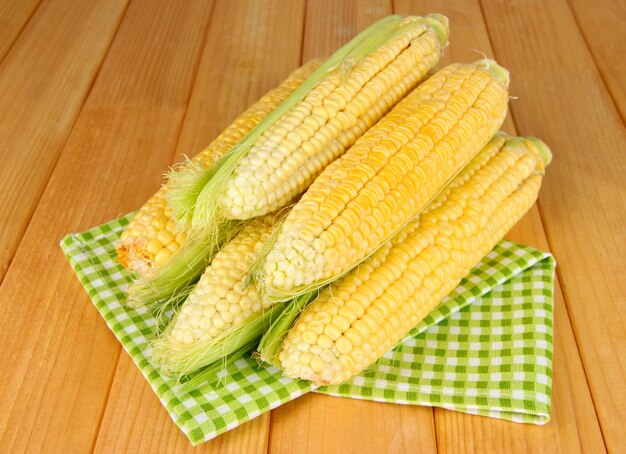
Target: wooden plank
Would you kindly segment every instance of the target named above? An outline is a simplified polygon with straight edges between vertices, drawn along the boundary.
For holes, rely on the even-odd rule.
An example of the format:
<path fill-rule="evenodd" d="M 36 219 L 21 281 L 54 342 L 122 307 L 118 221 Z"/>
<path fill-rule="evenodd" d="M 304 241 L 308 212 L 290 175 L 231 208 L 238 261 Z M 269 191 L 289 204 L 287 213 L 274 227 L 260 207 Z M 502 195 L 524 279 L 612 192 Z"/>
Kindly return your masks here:
<path fill-rule="evenodd" d="M 516 125 L 523 131 L 541 136 L 554 150 L 554 160 L 549 168 L 540 197 L 540 207 L 551 249 L 556 255 L 559 265 L 557 269 L 577 342 L 608 451 L 619 452 L 626 444 L 626 351 L 623 347 L 626 331 L 626 287 L 623 245 L 626 240 L 624 182 L 626 167 L 623 157 L 626 144 L 626 130 L 577 27 L 570 9 L 564 0 L 545 2 L 521 0 L 516 2 L 484 2 L 482 6 L 497 57 L 512 73 L 512 93 L 519 97 L 511 106 Z"/>
<path fill-rule="evenodd" d="M 510 422 L 443 410 L 435 411 L 438 449 L 444 453 L 469 452 L 546 453 L 563 452 L 571 453 L 606 452 L 604 443 L 577 347 L 559 284 L 555 281 L 554 322 L 555 340 L 553 366 L 553 387 L 551 420 L 547 425 L 541 426 L 515 424 Z M 536 205 L 529 214 L 508 234 L 506 238 L 546 250 L 548 245 Z"/>
<path fill-rule="evenodd" d="M 269 449 L 270 453 L 341 452 L 379 453 L 384 452 L 432 452 L 435 448 L 432 410 L 428 408 L 358 401 L 314 394 L 310 394 L 272 412 Z M 392 13 L 391 2 L 373 1 L 364 2 L 338 1 L 332 3 L 316 0 L 307 2 L 305 36 L 303 47 L 303 59 L 327 56 L 351 38 L 358 32 L 378 19 Z"/>
<path fill-rule="evenodd" d="M 338 452 L 369 453 L 427 453 L 436 452 L 432 412 L 431 408 L 394 404 L 390 404 L 310 393 L 272 411 L 270 439 L 270 452 L 274 454 Z"/>
<path fill-rule="evenodd" d="M 569 0 L 569 4 L 575 16 L 577 24 L 584 36 L 586 43 L 593 55 L 594 59 L 603 78 L 621 115 L 622 119 L 626 121 L 626 62 L 623 57 L 626 53 L 626 3 L 618 0 L 599 0 L 591 2 L 583 0 Z"/>
<path fill-rule="evenodd" d="M 345 0 L 330 3 L 325 0 L 309 0 L 307 4 L 306 21 L 306 33 L 302 51 L 304 61 L 314 58 L 324 58 L 329 56 L 339 47 L 351 39 L 359 32 L 377 20 L 392 13 L 392 5 L 391 0 L 367 0 L 359 3 Z"/>
<path fill-rule="evenodd" d="M 0 62 L 1 62 L 23 28 L 41 1 L 42 0 L 7 0 L 0 3 Z"/>
<path fill-rule="evenodd" d="M 1 282 L 63 146 L 105 55 L 125 9 L 128 0 L 96 1 L 50 0 L 43 3 L 30 20 L 20 37 L 0 66 L 0 142 L 2 149 L 0 157 L 0 278 Z"/>
<path fill-rule="evenodd" d="M 301 62 L 300 58 L 304 15 L 304 0 L 291 1 L 287 0 L 238 0 L 234 3 L 219 4 L 216 8 L 202 62 L 200 66 L 175 156 L 177 160 L 184 154 L 190 155 L 202 149 L 240 114 L 264 94 L 282 82 Z"/>
<path fill-rule="evenodd" d="M 53 174 L 31 221 L 0 290 L 0 383 L 0 444 L 2 452 L 86 452 L 94 445 L 120 351 L 120 347 L 82 289 L 57 245 L 65 233 L 90 227 L 132 208 L 138 193 L 146 197 L 158 183 L 159 175 L 175 148 L 202 47 L 212 4 L 203 0 L 187 1 L 184 9 L 168 0 L 137 0 L 131 4 L 91 93 L 74 127 Z"/>
<path fill-rule="evenodd" d="M 197 74 L 177 149 L 176 157 L 183 153 L 192 154 L 203 148 L 225 127 L 264 93 L 277 85 L 299 64 L 305 2 L 288 0 L 238 0 L 217 3 L 212 15 L 206 45 Z M 148 452 L 179 452 L 192 447 L 184 435 L 173 423 L 149 386 L 137 384 L 145 381 L 136 367 L 129 367 L 130 360 L 125 353 L 120 358 L 96 447 L 97 452 L 143 451 Z M 266 452 L 270 416 L 267 414 L 199 447 L 200 451 L 245 453 Z M 151 175 L 157 178 L 170 162 L 163 163 L 160 170 L 151 170 Z M 135 178 L 145 177 L 143 172 L 135 171 Z M 155 432 L 155 427 L 159 437 L 144 436 Z M 144 200 L 136 200 L 135 207 Z"/>
<path fill-rule="evenodd" d="M 531 448 L 534 452 L 539 446 L 547 452 L 566 451 L 601 452 L 604 448 L 602 439 L 577 349 L 574 342 L 571 328 L 558 283 L 555 283 L 555 340 L 553 368 L 554 372 L 552 418 L 548 425 L 541 427 L 517 424 L 438 409 L 435 411 L 438 448 L 444 452 L 474 451 L 479 452 L 528 452 Z M 456 61 L 471 61 L 482 58 L 478 51 L 494 56 L 478 2 L 455 2 L 451 0 L 442 0 L 434 2 L 414 2 L 395 0 L 395 12 L 419 14 L 434 11 L 441 12 L 449 17 L 451 29 L 450 36 L 451 44 L 448 48 L 444 63 Z M 549 248 L 536 205 L 507 236 L 512 239 L 545 250 Z M 507 132 L 516 133 L 510 115 L 502 128 Z"/>

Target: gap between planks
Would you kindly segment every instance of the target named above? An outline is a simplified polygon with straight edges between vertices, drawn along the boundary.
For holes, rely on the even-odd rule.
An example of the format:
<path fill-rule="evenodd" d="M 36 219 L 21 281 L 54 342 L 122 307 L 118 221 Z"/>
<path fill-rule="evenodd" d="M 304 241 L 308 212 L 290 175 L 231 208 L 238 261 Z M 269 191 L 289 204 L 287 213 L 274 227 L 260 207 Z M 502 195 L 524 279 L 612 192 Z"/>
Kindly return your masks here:
<path fill-rule="evenodd" d="M 2 399 L 12 398 L 10 410 L 8 404 L 4 416 L 0 415 L 5 443 L 34 449 L 38 446 L 74 443 L 86 448 L 97 435 L 94 431 L 99 409 L 106 401 L 105 383 L 114 372 L 120 349 L 73 276 L 55 241 L 51 244 L 50 237 L 57 239 L 71 228 L 85 228 L 113 211 L 117 214 L 125 195 L 120 191 L 134 192 L 123 176 L 133 169 L 119 169 L 119 162 L 127 157 L 124 152 L 127 148 L 176 145 L 158 128 L 168 121 L 179 129 L 181 116 L 176 111 L 182 97 L 186 100 L 192 83 L 186 84 L 187 74 L 167 72 L 173 68 L 167 67 L 163 71 L 139 72 L 148 79 L 134 86 L 124 77 L 111 77 L 111 71 L 106 71 L 112 89 L 105 93 L 92 91 L 64 149 L 63 153 L 16 255 L 15 263 L 0 290 L 3 302 L 8 302 L 0 318 L 4 322 L 11 320 L 16 339 L 7 341 L 1 360 L 10 364 L 12 353 L 20 359 L 2 370 L 5 394 Z M 189 47 L 157 47 L 154 51 L 168 51 L 174 68 L 178 62 L 183 69 L 192 55 L 197 40 L 192 37 Z M 180 27 L 173 39 L 194 34 L 205 15 L 200 13 L 200 19 L 188 20 L 194 27 Z M 10 415 L 13 423 L 28 415 L 29 419 L 21 431 L 10 431 L 4 424 L 6 415 Z M 33 273 L 45 273 L 48 278 L 43 286 L 23 286 Z M 126 141 L 101 132 L 106 129 L 128 131 Z M 161 25 L 164 35 L 176 15 L 164 16 Z M 142 124 L 146 132 L 140 137 L 141 143 L 131 142 L 137 139 L 135 124 Z M 133 67 L 133 59 L 117 63 L 122 68 Z M 152 107 L 142 97 L 146 91 L 153 96 Z M 169 90 L 159 90 L 159 82 L 170 82 Z M 154 63 L 154 54 L 144 54 L 148 64 Z M 82 399 L 77 394 L 89 390 L 90 399 Z M 82 154 L 81 149 L 92 147 L 94 153 Z M 9 303 L 24 298 L 22 307 Z M 75 192 L 70 184 L 78 185 L 84 192 Z M 44 381 L 46 386 L 38 386 L 33 382 L 38 379 Z M 111 157 L 105 160 L 103 149 L 110 151 Z M 145 168 L 157 175 L 148 161 Z M 116 54 L 130 53 L 125 47 Z M 101 186 L 109 177 L 105 192 Z M 43 388 L 62 392 L 41 392 Z M 110 57 L 103 65 L 107 66 L 112 62 Z M 99 77 L 97 86 L 105 84 Z M 138 113 L 133 118 L 128 112 Z M 48 254 L 37 254 L 42 249 Z M 188 16 L 198 11 L 192 9 Z"/>
<path fill-rule="evenodd" d="M 570 313 L 565 295 L 561 288 L 562 276 L 559 275 L 560 270 L 558 265 L 555 270 L 555 280 L 554 278 L 555 293 L 554 297 L 556 301 L 557 294 L 560 294 L 564 301 L 563 307 L 566 313 L 567 323 L 572 327 L 573 337 L 578 355 L 582 362 L 581 350 L 577 336 L 576 336 L 571 323 L 572 317 Z M 552 247 L 547 232 L 547 222 L 542 212 L 539 197 L 536 202 L 537 215 L 540 221 L 542 229 L 541 235 L 545 238 L 549 251 L 552 253 Z M 490 50 L 495 56 L 493 41 L 487 22 L 484 9 L 481 0 L 478 1 L 482 18 L 485 25 L 485 28 L 490 45 Z M 515 120 L 515 115 L 513 111 L 509 109 L 509 117 L 515 131 L 520 130 Z M 583 370 L 586 386 L 590 390 L 590 384 L 586 369 L 583 364 L 582 370 Z M 594 412 L 599 426 L 599 419 L 595 401 L 591 392 L 590 396 L 593 403 Z M 606 447 L 606 442 L 603 435 L 602 439 Z"/>
<path fill-rule="evenodd" d="M 599 190 L 597 175 L 602 175 L 602 182 L 620 187 L 619 166 L 624 164 L 617 159 L 620 141 L 624 143 L 623 120 L 594 60 L 569 4 L 564 1 L 535 3 L 522 0 L 514 5 L 485 2 L 487 23 L 491 19 L 494 34 L 499 35 L 495 48 L 513 68 L 528 65 L 528 56 L 516 53 L 514 46 L 521 30 L 530 30 L 527 40 L 539 42 L 547 36 L 533 36 L 542 24 L 551 29 L 546 34 L 552 45 L 534 48 L 533 62 L 543 62 L 548 77 L 538 79 L 536 73 L 531 72 L 527 81 L 518 88 L 525 101 L 531 100 L 538 114 L 530 116 L 522 101 L 511 109 L 518 113 L 518 123 L 546 137 L 555 149 L 568 150 L 552 164 L 552 179 L 548 179 L 539 198 L 550 248 L 558 254 L 561 266 L 557 268 L 571 322 L 598 417 L 604 444 L 610 452 L 623 445 L 624 433 L 620 428 L 620 421 L 624 421 L 624 407 L 626 388 L 622 374 L 625 357 L 618 347 L 623 337 L 623 323 L 620 316 L 623 301 L 613 296 L 623 294 L 623 282 L 619 278 L 621 257 L 617 254 L 612 237 L 624 236 L 625 230 L 616 215 L 625 202 L 613 193 Z M 585 151 L 597 149 L 598 159 L 589 159 Z M 540 26 L 534 29 L 528 25 L 529 17 L 534 17 Z M 550 35 L 568 36 L 567 45 Z M 533 95 L 542 88 L 547 90 L 545 97 Z M 508 40 L 503 38 L 505 33 L 511 33 L 514 39 Z M 553 122 L 558 116 L 570 121 Z M 572 172 L 578 172 L 579 178 L 569 178 Z M 579 195 L 570 199 L 569 194 Z"/>
<path fill-rule="evenodd" d="M 217 135 L 222 127 L 262 94 L 281 80 L 299 64 L 301 50 L 300 41 L 294 46 L 285 42 L 284 35 L 293 36 L 300 31 L 301 23 L 292 23 L 289 13 L 282 12 L 294 3 L 271 1 L 260 3 L 253 1 L 239 1 L 235 8 L 243 14 L 231 15 L 232 8 L 224 3 L 217 3 L 208 31 L 210 37 L 201 60 L 185 115 L 185 119 L 173 160 L 182 152 L 197 151 L 205 147 L 211 138 Z M 130 377 L 139 380 L 144 379 L 126 355 L 121 355 L 111 395 L 107 405 L 104 422 L 99 432 L 96 450 L 106 452 L 116 443 L 130 443 L 131 449 L 141 437 L 142 425 L 163 422 L 164 426 L 156 440 L 144 440 L 143 449 L 159 449 L 159 442 L 169 446 L 175 444 L 181 451 L 191 447 L 182 433 L 170 420 L 166 411 L 146 383 L 141 392 L 142 405 L 134 398 L 126 404 L 122 396 L 127 390 Z M 217 449 L 227 452 L 238 452 L 237 445 L 254 446 L 253 451 L 267 445 L 269 414 L 201 446 L 201 450 Z M 124 415 L 127 406 L 134 412 L 141 405 L 141 419 L 138 423 L 139 427 L 133 427 L 133 417 Z M 218 97 L 221 92 L 224 100 L 216 110 L 214 99 Z M 300 7 L 292 7 L 291 15 L 299 15 Z M 267 26 L 249 27 L 259 22 Z M 214 64 L 224 58 L 224 66 Z M 229 92 L 240 96 L 226 96 Z"/>

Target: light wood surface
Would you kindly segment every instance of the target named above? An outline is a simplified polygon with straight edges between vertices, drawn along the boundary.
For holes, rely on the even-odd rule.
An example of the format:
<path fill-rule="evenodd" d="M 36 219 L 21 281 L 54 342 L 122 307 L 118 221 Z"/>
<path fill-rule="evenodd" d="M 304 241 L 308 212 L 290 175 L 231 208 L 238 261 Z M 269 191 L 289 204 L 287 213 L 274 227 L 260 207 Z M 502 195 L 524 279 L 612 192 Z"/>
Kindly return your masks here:
<path fill-rule="evenodd" d="M 620 452 L 626 444 L 626 317 L 625 241 L 626 164 L 624 33 L 626 21 L 619 1 L 547 0 L 486 1 L 330 0 L 88 0 L 0 0 L 0 384 L 0 452 L 212 452 L 227 453 L 374 452 Z M 522 425 L 438 409 L 367 402 L 308 394 L 197 448 L 192 448 L 98 315 L 59 250 L 58 243 L 65 233 L 83 230 L 138 207 L 158 187 L 163 172 L 183 154 L 200 151 L 235 116 L 304 61 L 326 55 L 376 19 L 395 12 L 405 14 L 440 12 L 450 17 L 451 35 L 444 62 L 478 60 L 486 53 L 511 70 L 513 99 L 505 131 L 542 136 L 555 152 L 537 206 L 509 233 L 510 238 L 552 252 L 557 260 L 552 420 L 545 426 Z"/>
<path fill-rule="evenodd" d="M 622 119 L 626 120 L 626 72 L 626 60 L 618 57 L 626 54 L 626 3 L 619 0 L 568 0 L 573 11 L 575 18 L 598 69 L 612 96 L 613 100 L 621 114 Z M 605 31 L 611 29 L 611 34 Z"/>
<path fill-rule="evenodd" d="M 29 19 L 41 0 L 8 0 L 0 3 L 0 62 L 2 60 Z"/>
<path fill-rule="evenodd" d="M 562 283 L 564 296 L 607 447 L 614 450 L 626 446 L 626 352 L 624 341 L 626 337 L 626 269 L 623 251 L 626 240 L 625 144 L 626 131 L 609 93 L 565 1 L 537 2 L 533 1 L 495 2 L 484 2 L 484 13 L 499 60 L 515 74 L 525 75 L 512 80 L 511 93 L 519 98 L 510 107 L 518 129 L 540 136 L 555 150 L 555 158 L 549 169 L 539 200 L 550 247 L 558 262 L 557 272 Z M 550 45 L 537 46 L 532 53 L 518 51 L 528 40 L 536 42 L 542 40 Z"/>
<path fill-rule="evenodd" d="M 0 231 L 0 282 L 3 277 L 48 180 L 109 47 L 125 8 L 126 0 L 98 0 L 77 2 L 73 0 L 53 0 L 40 4 L 0 65 L 0 142 L 2 149 L 2 164 L 0 168 L 0 217 L 2 224 Z"/>
<path fill-rule="evenodd" d="M 237 0 L 232 2 L 218 2 L 211 14 L 207 40 L 201 56 L 178 144 L 177 154 L 164 154 L 162 169 L 186 150 L 200 150 L 248 106 L 286 77 L 300 63 L 304 10 L 304 2 L 280 1 Z M 172 422 L 168 414 L 154 394 L 128 356 L 121 354 L 118 367 L 125 372 L 116 374 L 96 445 L 96 451 L 104 453 L 120 450 L 155 452 L 178 452 L 192 448 L 185 436 Z M 228 453 L 265 452 L 269 434 L 270 417 L 266 415 L 201 446 L 199 451 Z M 159 427 L 160 437 L 147 440 L 142 436 L 149 427 Z M 157 178 L 148 192 L 134 203 L 139 204 L 157 188 L 161 179 Z M 232 14 L 233 7 L 240 10 L 242 14 Z M 137 415 L 141 415 L 142 423 L 137 423 Z M 291 40 L 284 40 L 284 36 L 292 36 Z M 232 95 L 222 96 L 223 92 Z"/>

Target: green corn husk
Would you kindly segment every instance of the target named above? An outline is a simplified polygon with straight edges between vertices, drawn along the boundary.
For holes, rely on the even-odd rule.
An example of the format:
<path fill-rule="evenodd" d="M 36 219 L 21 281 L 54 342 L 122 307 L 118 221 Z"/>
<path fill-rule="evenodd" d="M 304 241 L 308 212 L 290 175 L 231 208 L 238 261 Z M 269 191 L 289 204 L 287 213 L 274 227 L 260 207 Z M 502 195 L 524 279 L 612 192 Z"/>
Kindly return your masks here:
<path fill-rule="evenodd" d="M 187 345 L 174 342 L 169 336 L 176 321 L 175 315 L 163 333 L 152 344 L 152 361 L 159 366 L 162 373 L 172 376 L 183 377 L 201 368 L 217 364 L 222 365 L 222 361 L 251 343 L 256 343 L 271 324 L 279 315 L 285 307 L 287 303 L 278 303 L 260 313 L 255 315 L 238 325 L 230 328 L 207 342 L 198 342 L 194 345 Z"/>
<path fill-rule="evenodd" d="M 219 380 L 219 373 L 227 370 L 232 364 L 252 351 L 257 346 L 257 338 L 249 343 L 245 344 L 240 348 L 224 358 L 220 361 L 216 361 L 210 365 L 194 373 L 189 375 L 189 378 L 181 383 L 179 390 L 184 393 L 203 388 L 210 385 L 212 388 L 214 383 Z"/>
<path fill-rule="evenodd" d="M 310 303 L 318 296 L 319 292 L 315 291 L 305 295 L 300 296 L 287 303 L 284 309 L 262 336 L 257 349 L 257 357 L 267 363 L 280 367 L 277 356 L 283 341 L 285 337 L 299 315 L 306 307 Z"/>
<path fill-rule="evenodd" d="M 168 204 L 172 207 L 177 224 L 184 230 L 200 231 L 209 236 L 216 236 L 226 219 L 220 212 L 219 204 L 228 179 L 240 161 L 248 152 L 261 135 L 281 117 L 299 102 L 332 71 L 338 70 L 346 72 L 354 65 L 380 46 L 416 27 L 427 25 L 436 31 L 443 43 L 447 42 L 446 18 L 439 15 L 430 15 L 402 25 L 406 17 L 396 15 L 387 17 L 370 26 L 337 51 L 328 59 L 299 87 L 268 116 L 263 120 L 236 145 L 215 162 L 211 169 L 191 173 L 183 178 L 178 178 L 182 184 L 168 198 Z"/>
<path fill-rule="evenodd" d="M 210 238 L 203 236 L 192 238 L 177 251 L 172 256 L 164 266 L 152 278 L 137 278 L 129 287 L 127 304 L 131 307 L 147 307 L 163 312 L 168 309 L 175 307 L 185 299 L 203 272 L 209 264 L 222 245 L 231 240 L 241 229 L 245 223 L 240 221 L 232 221 L 223 225 L 216 238 Z"/>

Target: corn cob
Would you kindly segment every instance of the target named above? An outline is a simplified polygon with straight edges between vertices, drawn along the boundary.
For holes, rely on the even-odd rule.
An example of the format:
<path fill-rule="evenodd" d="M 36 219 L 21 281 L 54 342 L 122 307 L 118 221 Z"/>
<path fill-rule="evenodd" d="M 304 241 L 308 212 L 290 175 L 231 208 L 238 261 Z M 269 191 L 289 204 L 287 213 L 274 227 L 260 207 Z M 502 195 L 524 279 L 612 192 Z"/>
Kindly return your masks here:
<path fill-rule="evenodd" d="M 143 277 L 151 277 L 187 240 L 187 234 L 176 227 L 171 208 L 166 205 L 166 198 L 178 181 L 167 181 L 139 210 L 121 235 L 121 240 L 117 246 L 117 261 L 126 268 L 137 273 Z M 295 71 L 275 89 L 269 92 L 242 114 L 215 139 L 208 147 L 196 155 L 193 159 L 182 164 L 177 174 L 179 179 L 200 173 L 209 168 L 216 158 L 224 154 L 295 90 L 321 63 L 317 60 L 313 60 Z"/>
<path fill-rule="evenodd" d="M 165 373 L 185 374 L 219 359 L 229 353 L 225 348 L 227 336 L 246 324 L 253 318 L 260 318 L 269 307 L 269 302 L 261 299 L 254 284 L 244 288 L 243 281 L 255 254 L 270 235 L 275 219 L 274 214 L 252 219 L 242 231 L 219 251 L 161 337 L 153 345 L 153 357 Z"/>
<path fill-rule="evenodd" d="M 218 233 L 217 238 L 208 238 L 204 236 L 195 236 L 190 238 L 173 254 L 171 259 L 165 262 L 154 274 L 147 278 L 139 277 L 130 284 L 127 291 L 127 306 L 132 307 L 148 307 L 163 315 L 168 309 L 177 307 L 186 298 L 201 275 L 222 246 L 232 240 L 239 232 L 244 225 L 243 221 L 232 221 L 223 227 Z"/>
<path fill-rule="evenodd" d="M 545 166 L 551 161 L 550 150 L 536 138 L 508 138 L 503 134 L 497 134 L 481 152 L 415 222 L 411 223 L 354 271 L 322 292 L 318 298 L 303 311 L 283 343 L 278 359 L 287 375 L 310 380 L 318 385 L 344 382 L 374 362 L 401 339 L 440 302 L 526 212 L 536 200 Z"/>
<path fill-rule="evenodd" d="M 286 218 L 281 229 L 277 229 L 267 248 L 254 265 L 254 273 L 269 298 L 283 301 L 307 292 L 333 281 L 363 260 L 419 213 L 456 174 L 475 156 L 503 122 L 507 109 L 508 72 L 493 61 L 487 60 L 469 64 L 453 64 L 439 71 L 416 89 L 393 109 L 387 116 L 360 138 L 344 156 L 333 163 L 317 178 Z"/>
<path fill-rule="evenodd" d="M 424 17 L 409 17 L 391 16 L 373 25 L 337 52 L 320 67 L 305 84 L 274 112 L 273 117 L 256 128 L 218 163 L 219 169 L 212 175 L 197 198 L 190 228 L 195 230 L 216 231 L 225 219 L 249 219 L 272 211 L 284 206 L 306 189 L 318 174 L 331 162 L 339 156 L 413 87 L 436 67 L 447 41 L 447 19 L 439 14 Z M 176 201 L 173 196 L 171 202 L 174 207 Z"/>

